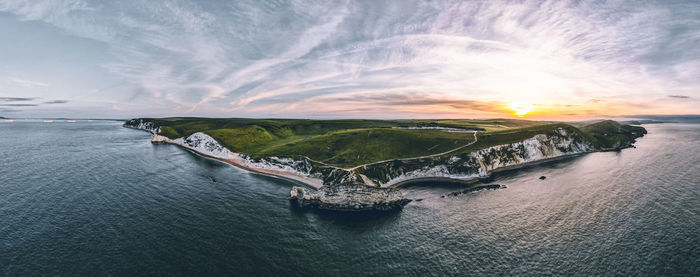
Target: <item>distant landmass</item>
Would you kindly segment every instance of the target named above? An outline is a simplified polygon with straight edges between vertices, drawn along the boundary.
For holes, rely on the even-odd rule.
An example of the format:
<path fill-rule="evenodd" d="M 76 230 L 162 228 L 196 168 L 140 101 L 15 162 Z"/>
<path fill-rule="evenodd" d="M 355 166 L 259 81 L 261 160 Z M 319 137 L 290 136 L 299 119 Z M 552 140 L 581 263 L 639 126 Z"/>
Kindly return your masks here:
<path fill-rule="evenodd" d="M 204 156 L 220 160 L 250 171 L 289 179 L 306 184 L 292 189 L 289 197 L 301 206 L 333 210 L 387 210 L 399 208 L 409 202 L 397 188 L 403 184 L 423 180 L 449 180 L 461 182 L 472 182 L 489 177 L 491 173 L 547 160 L 598 151 L 616 150 L 632 146 L 636 139 L 647 133 L 643 127 L 626 125 L 609 120 L 572 124 L 566 123 L 503 119 L 479 120 L 310 120 L 288 119 L 150 118 L 139 118 L 126 121 L 123 126 L 153 132 L 152 142 L 176 144 Z"/>
<path fill-rule="evenodd" d="M 646 119 L 642 119 L 640 120 L 630 120 L 620 121 L 621 124 L 635 125 L 652 124 L 671 123 L 673 123 L 673 121 L 665 121 Z"/>
<path fill-rule="evenodd" d="M 689 123 L 696 124 L 700 123 L 700 115 L 637 115 L 633 116 L 628 117 L 639 119 L 643 121 L 645 120 L 649 120 L 653 123 Z M 641 123 L 644 124 L 646 123 Z"/>

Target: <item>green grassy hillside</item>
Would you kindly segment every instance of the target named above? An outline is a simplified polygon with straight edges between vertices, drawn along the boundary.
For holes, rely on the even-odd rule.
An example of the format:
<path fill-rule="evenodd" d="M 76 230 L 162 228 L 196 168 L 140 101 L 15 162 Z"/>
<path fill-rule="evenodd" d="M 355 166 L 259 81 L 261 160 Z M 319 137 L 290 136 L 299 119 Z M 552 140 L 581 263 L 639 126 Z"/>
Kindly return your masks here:
<path fill-rule="evenodd" d="M 413 157 L 444 152 L 468 144 L 474 140 L 472 133 L 449 132 L 438 130 L 416 130 L 376 128 L 372 129 L 358 129 L 333 132 L 269 148 L 253 156 L 288 156 L 302 154 L 312 159 L 338 165 L 358 165 L 388 159 Z"/>
<path fill-rule="evenodd" d="M 612 121 L 603 121 L 590 124 L 580 124 L 575 127 L 571 124 L 507 119 L 475 120 L 314 120 L 290 119 L 257 119 L 164 118 L 160 119 L 142 119 L 161 127 L 161 134 L 170 138 L 186 137 L 195 132 L 203 132 L 211 136 L 224 146 L 233 151 L 247 154 L 253 157 L 278 156 L 305 156 L 318 161 L 339 166 L 348 167 L 389 159 L 414 157 L 439 154 L 471 143 L 474 138 L 471 132 L 435 129 L 436 127 L 478 131 L 478 142 L 449 154 L 466 153 L 495 145 L 506 144 L 524 140 L 539 134 L 547 134 L 557 128 L 563 128 L 601 149 L 619 147 L 621 141 L 628 142 L 646 132 L 644 128 L 625 125 Z"/>
<path fill-rule="evenodd" d="M 582 126 L 580 129 L 584 132 L 591 136 L 594 145 L 598 148 L 614 148 L 619 147 L 620 142 L 631 141 L 635 138 L 647 133 L 643 127 L 637 126 L 624 125 L 611 120 L 607 120 Z"/>
<path fill-rule="evenodd" d="M 492 119 L 486 120 L 464 119 L 448 119 L 444 120 L 438 120 L 430 121 L 431 124 L 435 124 L 443 127 L 447 127 L 471 129 L 490 132 L 495 131 L 506 130 L 516 128 L 520 128 L 541 125 L 549 123 L 549 122 L 512 119 Z"/>

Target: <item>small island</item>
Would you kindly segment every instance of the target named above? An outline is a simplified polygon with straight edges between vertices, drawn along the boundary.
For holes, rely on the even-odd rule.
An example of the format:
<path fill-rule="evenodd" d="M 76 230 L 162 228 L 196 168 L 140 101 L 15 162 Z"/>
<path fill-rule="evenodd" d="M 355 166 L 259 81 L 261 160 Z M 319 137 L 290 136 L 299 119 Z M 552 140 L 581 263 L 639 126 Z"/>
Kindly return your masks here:
<path fill-rule="evenodd" d="M 125 122 L 123 126 L 152 132 L 152 143 L 167 143 L 181 146 L 200 155 L 219 160 L 252 172 L 284 178 L 305 185 L 292 187 L 289 198 L 301 207 L 346 211 L 382 211 L 398 209 L 409 203 L 398 188 L 405 183 L 429 180 L 446 180 L 468 183 L 489 177 L 492 172 L 512 169 L 547 160 L 599 151 L 610 151 L 631 147 L 636 139 L 647 133 L 643 127 L 620 124 L 611 120 L 583 123 L 546 122 L 509 119 L 469 120 L 330 120 L 215 118 L 137 118 Z"/>

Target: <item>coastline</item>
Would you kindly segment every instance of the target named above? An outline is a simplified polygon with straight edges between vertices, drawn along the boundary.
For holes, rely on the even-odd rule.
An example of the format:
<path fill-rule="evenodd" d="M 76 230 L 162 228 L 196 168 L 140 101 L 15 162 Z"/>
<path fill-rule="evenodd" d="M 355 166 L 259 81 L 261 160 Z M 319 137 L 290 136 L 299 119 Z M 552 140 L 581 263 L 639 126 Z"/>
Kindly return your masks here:
<path fill-rule="evenodd" d="M 432 177 L 421 177 L 404 180 L 388 186 L 386 188 L 398 188 L 405 185 L 418 182 L 434 181 L 441 182 L 447 182 L 464 184 L 468 185 L 477 183 L 484 179 L 490 178 L 495 173 L 511 171 L 529 167 L 544 163 L 571 158 L 597 152 L 603 152 L 601 151 L 589 151 L 591 152 L 586 152 L 567 154 L 555 157 L 547 158 L 515 165 L 500 167 L 487 172 L 486 176 L 463 178 L 457 178 L 440 176 Z"/>
<path fill-rule="evenodd" d="M 224 159 L 213 157 L 213 158 L 221 161 L 241 169 L 249 171 L 253 173 L 287 180 L 303 184 L 317 190 L 323 186 L 323 182 L 320 180 L 297 175 L 287 172 L 268 169 L 255 168 L 246 166 L 238 162 L 233 159 Z M 201 155 L 201 153 L 194 152 Z"/>
<path fill-rule="evenodd" d="M 250 167 L 239 161 L 236 158 L 223 158 L 210 155 L 173 141 L 173 140 L 158 134 L 152 130 L 146 128 L 124 125 L 124 127 L 137 130 L 149 132 L 153 135 L 151 142 L 153 144 L 160 144 L 165 143 L 178 146 L 193 153 L 203 157 L 220 161 L 230 165 L 253 173 L 281 179 L 305 185 L 313 189 L 318 190 L 323 186 L 323 182 L 320 180 L 298 175 L 288 172 L 275 170 Z M 239 153 L 235 153 L 227 149 L 226 150 L 230 156 L 238 157 L 239 160 L 242 160 Z"/>
<path fill-rule="evenodd" d="M 255 168 L 247 166 L 233 158 L 228 159 L 209 155 L 170 141 L 158 141 L 153 144 L 162 143 L 166 143 L 178 146 L 186 150 L 203 157 L 220 161 L 230 165 L 253 173 L 267 176 L 286 180 L 305 185 L 316 190 L 320 189 L 323 185 L 321 180 L 306 177 L 287 172 L 269 169 Z M 234 157 L 241 154 L 230 152 Z"/>
<path fill-rule="evenodd" d="M 280 170 L 250 166 L 248 160 L 244 158 L 242 154 L 233 152 L 224 147 L 219 146 L 218 153 L 214 152 L 210 154 L 198 150 L 196 145 L 193 147 L 183 142 L 181 138 L 175 140 L 159 135 L 153 130 L 145 128 L 126 126 L 126 127 L 149 132 L 153 134 L 151 142 L 155 144 L 163 143 L 174 144 L 203 157 L 217 160 L 247 171 L 254 173 L 282 179 L 302 184 L 315 190 L 320 190 L 323 186 L 323 180 L 306 176 L 300 173 L 296 173 L 292 171 Z M 470 176 L 465 178 L 445 176 L 421 176 L 398 181 L 388 185 L 384 184 L 377 186 L 373 181 L 362 174 L 358 174 L 369 187 L 391 188 L 398 188 L 407 184 L 419 182 L 433 181 L 458 183 L 465 184 L 472 184 L 477 183 L 485 178 L 489 178 L 495 173 L 519 169 L 547 162 L 579 156 L 590 153 L 597 152 L 618 151 L 627 148 L 633 147 L 632 144 L 615 148 L 605 149 L 597 151 L 588 151 L 565 154 L 559 156 L 541 159 L 508 166 L 499 167 L 491 170 L 485 170 L 486 174 L 482 176 Z"/>
<path fill-rule="evenodd" d="M 227 159 L 216 157 L 173 143 L 167 143 L 170 144 L 175 145 L 180 147 L 195 154 L 203 157 L 220 161 L 240 169 L 256 174 L 264 175 L 270 177 L 287 180 L 296 183 L 302 184 L 314 189 L 318 190 L 322 187 L 322 183 L 320 180 L 296 175 L 291 173 L 286 172 L 267 169 L 263 169 L 250 167 L 246 166 L 239 162 L 235 161 L 235 159 Z"/>
<path fill-rule="evenodd" d="M 607 149 L 603 151 L 593 151 L 567 154 L 555 157 L 538 160 L 510 166 L 500 167 L 487 172 L 487 176 L 464 178 L 459 178 L 439 176 L 431 177 L 419 177 L 403 180 L 391 185 L 382 187 L 383 188 L 397 188 L 411 183 L 431 181 L 448 182 L 467 184 L 474 184 L 485 178 L 489 178 L 494 173 L 516 170 L 548 162 L 570 158 L 596 152 L 618 151 L 625 148 Z M 324 185 L 321 180 L 306 177 L 287 172 L 275 170 L 250 167 L 239 161 L 235 158 L 222 158 L 209 155 L 170 141 L 169 140 L 154 141 L 154 143 L 166 143 L 176 145 L 200 156 L 220 161 L 236 167 L 253 173 L 286 180 L 303 184 L 309 187 L 318 190 Z M 241 154 L 228 151 L 232 154 L 231 155 L 237 156 Z"/>
<path fill-rule="evenodd" d="M 478 183 L 481 179 L 490 178 L 492 174 L 497 173 L 517 170 L 533 166 L 544 163 L 581 156 L 592 153 L 618 151 L 633 147 L 631 146 L 625 146 L 627 147 L 610 148 L 597 151 L 589 151 L 576 153 L 566 154 L 560 156 L 542 159 L 519 164 L 515 165 L 500 167 L 487 172 L 486 176 L 465 178 L 457 178 L 440 176 L 432 177 L 421 177 L 403 180 L 391 185 L 385 187 L 389 188 L 398 188 L 405 185 L 418 182 L 434 181 L 443 182 L 448 182 L 464 184 L 471 184 Z"/>

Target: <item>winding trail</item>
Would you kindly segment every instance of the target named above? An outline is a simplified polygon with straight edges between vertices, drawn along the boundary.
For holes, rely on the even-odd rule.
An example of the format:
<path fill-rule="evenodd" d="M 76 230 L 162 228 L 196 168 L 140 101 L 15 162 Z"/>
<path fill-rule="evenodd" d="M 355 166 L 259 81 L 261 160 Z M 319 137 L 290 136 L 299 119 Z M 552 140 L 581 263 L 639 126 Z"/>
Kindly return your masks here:
<path fill-rule="evenodd" d="M 305 156 L 304 157 L 311 161 L 330 167 L 337 169 L 341 169 L 347 171 L 353 171 L 358 168 L 366 166 L 378 164 L 396 160 L 406 161 L 440 156 L 454 152 L 462 149 L 472 145 L 479 141 L 477 135 L 478 131 L 473 131 L 474 141 L 456 148 L 443 152 L 434 154 L 415 157 L 405 158 L 398 158 L 383 160 L 365 164 L 360 165 L 350 168 L 345 168 L 330 164 L 320 161 L 315 160 Z"/>

